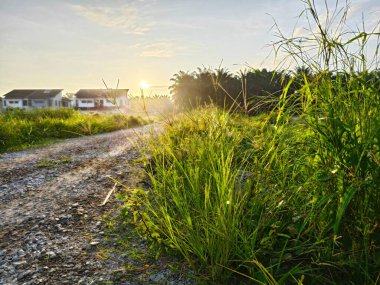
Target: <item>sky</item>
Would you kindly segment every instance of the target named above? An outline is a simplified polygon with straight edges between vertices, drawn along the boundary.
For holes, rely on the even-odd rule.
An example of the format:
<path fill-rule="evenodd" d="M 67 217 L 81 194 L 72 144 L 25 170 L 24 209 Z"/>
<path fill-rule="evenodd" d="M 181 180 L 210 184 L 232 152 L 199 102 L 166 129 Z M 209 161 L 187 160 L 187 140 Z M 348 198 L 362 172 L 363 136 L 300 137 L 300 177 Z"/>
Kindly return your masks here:
<path fill-rule="evenodd" d="M 145 92 L 149 94 L 169 94 L 168 87 L 171 83 L 170 78 L 179 71 L 195 71 L 197 67 L 216 68 L 220 66 L 232 72 L 248 68 L 273 68 L 276 64 L 271 45 L 276 39 L 273 27 L 275 21 L 284 33 L 290 35 L 296 24 L 299 28 L 306 22 L 298 17 L 304 8 L 304 3 L 299 0 L 237 0 L 233 1 L 215 0 L 117 0 L 100 1 L 96 0 L 68 1 L 48 0 L 0 0 L 0 96 L 14 89 L 64 89 L 64 93 L 86 88 L 128 88 L 133 95 L 139 95 L 139 83 L 144 80 L 151 86 Z M 348 20 L 353 25 L 359 25 L 364 14 L 365 24 L 373 27 L 380 18 L 380 0 L 351 0 Z M 315 0 L 320 5 L 324 4 L 324 0 Z M 328 4 L 334 4 L 336 0 L 327 0 Z"/>

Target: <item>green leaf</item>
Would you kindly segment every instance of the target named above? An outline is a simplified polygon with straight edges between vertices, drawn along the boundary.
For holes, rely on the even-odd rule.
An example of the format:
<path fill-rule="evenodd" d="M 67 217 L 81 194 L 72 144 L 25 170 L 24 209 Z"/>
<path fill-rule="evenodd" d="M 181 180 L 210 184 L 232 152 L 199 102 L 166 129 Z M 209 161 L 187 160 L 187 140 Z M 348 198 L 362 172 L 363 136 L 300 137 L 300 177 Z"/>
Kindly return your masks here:
<path fill-rule="evenodd" d="M 334 234 L 336 235 L 338 232 L 341 220 L 346 210 L 346 209 L 354 195 L 357 191 L 357 187 L 356 189 L 352 184 L 348 189 L 348 190 L 345 194 L 341 203 L 337 211 L 336 219 L 334 225 Z"/>
<path fill-rule="evenodd" d="M 363 32 L 353 38 L 347 41 L 344 45 L 347 45 L 363 37 L 366 39 L 366 38 L 368 35 L 367 33 Z"/>

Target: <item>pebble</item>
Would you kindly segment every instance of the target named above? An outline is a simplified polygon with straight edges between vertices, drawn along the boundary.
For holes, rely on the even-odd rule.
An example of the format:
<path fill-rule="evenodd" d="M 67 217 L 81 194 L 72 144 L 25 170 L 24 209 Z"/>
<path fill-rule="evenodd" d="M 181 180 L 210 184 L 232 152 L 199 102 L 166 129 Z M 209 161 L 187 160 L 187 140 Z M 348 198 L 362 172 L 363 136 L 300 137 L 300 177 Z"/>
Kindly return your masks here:
<path fill-rule="evenodd" d="M 166 277 L 166 276 L 165 272 L 159 272 L 155 274 L 149 276 L 148 280 L 152 282 L 159 283 L 163 283 L 165 281 Z"/>
<path fill-rule="evenodd" d="M 24 259 L 23 261 L 21 261 L 13 262 L 12 264 L 17 267 L 18 266 L 23 265 L 27 263 Z"/>
<path fill-rule="evenodd" d="M 0 257 L 1 257 L 5 256 L 6 252 L 5 250 L 1 250 L 0 248 Z"/>
<path fill-rule="evenodd" d="M 28 270 L 23 272 L 22 272 L 17 275 L 17 280 L 20 280 L 29 275 L 33 273 L 33 272 L 32 270 Z"/>
<path fill-rule="evenodd" d="M 49 258 L 55 258 L 56 257 L 56 253 L 52 251 L 48 251 L 47 253 L 46 251 L 46 256 Z"/>

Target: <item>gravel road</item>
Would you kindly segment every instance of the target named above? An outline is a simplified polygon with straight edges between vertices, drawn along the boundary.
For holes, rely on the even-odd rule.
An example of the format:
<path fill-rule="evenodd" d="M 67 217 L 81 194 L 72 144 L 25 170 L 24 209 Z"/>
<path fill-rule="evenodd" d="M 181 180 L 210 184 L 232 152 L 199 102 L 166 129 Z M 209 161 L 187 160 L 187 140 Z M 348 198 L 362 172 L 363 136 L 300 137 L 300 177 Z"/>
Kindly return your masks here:
<path fill-rule="evenodd" d="M 159 284 L 188 284 L 193 282 L 180 274 L 171 272 L 167 263 L 147 258 L 143 263 L 142 269 L 138 269 L 142 254 L 146 254 L 145 243 L 137 237 L 132 237 L 132 246 L 138 249 L 132 253 L 112 251 L 106 248 L 113 248 L 117 238 L 111 239 L 105 224 L 104 215 L 116 215 L 118 202 L 113 194 L 105 206 L 100 206 L 114 184 L 110 176 L 130 187 L 143 184 L 141 174 L 143 170 L 139 158 L 138 146 L 148 134 L 160 132 L 163 127 L 158 124 L 93 136 L 71 139 L 42 148 L 3 154 L 0 158 L 0 284 Z M 116 186 L 116 191 L 124 191 L 120 186 Z M 133 258 L 139 255 L 138 262 Z"/>

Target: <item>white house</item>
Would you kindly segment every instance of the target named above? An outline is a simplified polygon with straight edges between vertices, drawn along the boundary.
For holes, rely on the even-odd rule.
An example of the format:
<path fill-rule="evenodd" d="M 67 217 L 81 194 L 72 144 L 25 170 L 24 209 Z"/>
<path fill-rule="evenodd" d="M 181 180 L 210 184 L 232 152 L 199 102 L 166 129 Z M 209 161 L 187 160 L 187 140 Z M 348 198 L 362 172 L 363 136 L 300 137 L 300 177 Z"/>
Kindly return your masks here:
<path fill-rule="evenodd" d="M 128 100 L 128 89 L 80 89 L 75 95 L 75 106 L 82 109 L 97 108 L 108 108 L 123 107 L 127 106 Z"/>
<path fill-rule="evenodd" d="M 41 108 L 57 108 L 62 106 L 62 93 L 63 89 L 16 89 L 11 91 L 4 95 L 3 102 L 3 109 L 12 108 L 26 109 Z"/>

